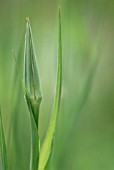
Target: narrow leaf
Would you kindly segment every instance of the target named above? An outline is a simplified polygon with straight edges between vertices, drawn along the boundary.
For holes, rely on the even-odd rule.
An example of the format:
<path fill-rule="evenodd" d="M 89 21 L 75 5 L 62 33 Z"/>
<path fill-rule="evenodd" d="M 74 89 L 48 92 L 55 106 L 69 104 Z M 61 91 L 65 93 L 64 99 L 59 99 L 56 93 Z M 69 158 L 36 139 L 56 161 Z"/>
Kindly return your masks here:
<path fill-rule="evenodd" d="M 24 82 L 26 91 L 26 95 L 25 96 L 29 110 L 30 114 L 31 128 L 31 148 L 30 165 L 30 170 L 36 170 L 38 169 L 39 151 L 39 144 L 40 146 L 38 131 L 38 126 L 39 110 L 42 97 L 40 85 L 40 83 L 36 58 L 33 41 L 32 37 L 32 33 L 29 20 L 27 17 L 26 29 L 25 40 L 24 61 L 25 59 L 24 66 Z"/>
<path fill-rule="evenodd" d="M 57 116 L 57 114 L 59 110 L 60 102 L 61 92 L 62 76 L 62 48 L 61 31 L 61 21 L 60 8 L 59 11 L 59 37 L 58 54 L 58 64 L 57 75 L 56 92 L 54 104 L 51 118 L 48 130 L 47 131 L 46 136 L 43 143 L 40 153 L 39 163 L 39 167 L 38 170 L 46 170 L 47 166 L 47 165 L 50 161 L 53 147 L 52 148 L 53 144 L 53 143 L 55 128 Z"/>
<path fill-rule="evenodd" d="M 2 165 L 1 164 L 0 167 L 2 166 L 2 169 L 3 170 L 8 170 L 8 166 L 7 159 L 6 147 L 4 133 L 3 129 L 2 120 L 1 109 L 0 112 L 0 151 L 1 161 Z"/>
<path fill-rule="evenodd" d="M 82 89 L 79 91 L 81 91 L 77 97 L 77 101 L 75 102 L 76 110 L 77 114 L 76 115 L 80 113 L 81 112 L 83 108 L 86 103 L 87 100 L 92 88 L 95 77 L 97 71 L 97 67 L 98 68 L 101 56 L 101 52 L 103 48 L 103 44 L 104 45 L 102 37 L 99 36 L 99 37 L 96 42 L 95 46 L 93 50 L 92 57 L 92 61 L 86 77 L 85 78 L 82 84 L 83 84 Z M 75 114 L 73 118 L 72 116 L 71 124 L 72 124 L 72 120 L 75 119 Z M 70 121 L 69 122 L 70 124 Z"/>

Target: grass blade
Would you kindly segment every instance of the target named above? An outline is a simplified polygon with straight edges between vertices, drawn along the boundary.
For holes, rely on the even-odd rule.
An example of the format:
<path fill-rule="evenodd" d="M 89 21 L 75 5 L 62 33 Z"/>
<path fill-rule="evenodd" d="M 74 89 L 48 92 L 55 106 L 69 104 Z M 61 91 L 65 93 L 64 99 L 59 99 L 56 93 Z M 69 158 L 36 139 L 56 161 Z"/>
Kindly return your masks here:
<path fill-rule="evenodd" d="M 39 151 L 40 144 L 39 139 L 38 130 L 38 126 L 39 110 L 42 97 L 40 86 L 39 76 L 38 71 L 37 65 L 36 58 L 33 41 L 32 37 L 32 33 L 29 20 L 27 17 L 26 31 L 25 38 L 25 43 L 24 60 L 25 60 L 24 67 L 25 65 L 24 72 L 24 80 L 26 92 L 25 96 L 29 110 L 30 114 L 31 128 L 31 148 L 30 165 L 30 170 L 36 170 L 38 169 Z"/>
<path fill-rule="evenodd" d="M 87 75 L 83 81 L 82 85 L 83 84 L 84 85 L 80 88 L 82 89 L 79 89 L 80 92 L 77 97 L 77 101 L 75 103 L 76 109 L 75 107 L 76 112 L 76 116 L 79 115 L 79 114 L 82 110 L 86 103 L 92 88 L 94 80 L 97 70 L 98 67 L 100 62 L 101 54 L 103 48 L 104 42 L 103 44 L 104 40 L 100 35 L 98 39 L 97 37 L 96 43 L 93 50 L 92 55 L 92 59 L 90 67 L 88 70 Z M 71 121 L 68 120 L 70 125 L 72 126 L 72 123 L 75 118 L 75 114 L 73 117 L 72 115 Z"/>
<path fill-rule="evenodd" d="M 2 166 L 2 170 L 8 170 L 7 156 L 6 147 L 4 133 L 3 129 L 2 120 L 1 109 L 0 112 L 0 153 L 1 157 L 2 161 L 1 159 L 2 165 L 1 164 L 0 167 Z"/>
<path fill-rule="evenodd" d="M 42 170 L 47 169 L 47 165 L 50 161 L 53 147 L 53 143 L 55 128 L 57 116 L 57 114 L 59 110 L 60 102 L 61 92 L 62 76 L 62 48 L 61 31 L 61 21 L 60 8 L 59 11 L 59 38 L 58 55 L 58 66 L 57 75 L 56 92 L 54 104 L 53 110 L 51 118 L 49 127 L 47 131 L 46 136 L 43 143 L 40 154 L 39 162 L 39 166 L 38 170 Z"/>
<path fill-rule="evenodd" d="M 12 113 L 10 117 L 9 129 L 8 136 L 7 138 L 11 140 L 8 140 L 8 147 L 10 151 L 7 153 L 9 154 L 8 156 L 10 160 L 9 161 L 9 169 L 14 170 L 19 170 L 23 168 L 24 169 L 29 169 L 29 156 L 27 151 L 28 151 L 27 147 L 25 147 L 25 145 L 22 145 L 23 141 L 27 136 L 29 132 L 28 130 L 27 134 L 23 129 L 23 128 L 26 127 L 27 120 L 25 123 L 26 117 L 26 113 L 24 116 L 23 114 L 24 108 L 23 110 L 25 104 L 23 101 L 23 93 L 22 88 L 20 82 L 20 80 L 22 84 L 22 71 L 20 71 L 23 67 L 23 52 L 24 46 L 23 48 L 24 37 L 24 33 L 23 31 L 22 36 L 20 43 L 20 46 L 16 55 L 14 51 L 13 52 L 14 61 L 16 65 L 13 72 L 13 76 L 11 93 L 11 97 L 10 101 L 11 101 L 12 108 L 10 112 Z M 27 146 L 30 142 L 31 141 L 27 140 L 26 145 Z M 10 153 L 12 153 L 12 156 L 10 156 Z M 27 162 L 25 165 L 25 161 Z M 21 158 L 20 156 L 21 154 Z"/>

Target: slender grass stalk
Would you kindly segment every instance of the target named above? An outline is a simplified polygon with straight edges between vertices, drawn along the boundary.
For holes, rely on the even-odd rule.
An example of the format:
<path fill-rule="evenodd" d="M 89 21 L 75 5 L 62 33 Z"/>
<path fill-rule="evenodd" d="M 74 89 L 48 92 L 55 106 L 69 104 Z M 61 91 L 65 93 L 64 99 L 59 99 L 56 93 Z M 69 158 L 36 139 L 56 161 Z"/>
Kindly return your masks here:
<path fill-rule="evenodd" d="M 47 131 L 43 144 L 41 148 L 39 161 L 39 165 L 38 170 L 47 170 L 48 168 L 49 167 L 50 170 L 52 168 L 50 167 L 49 166 L 49 165 L 51 160 L 51 158 L 53 147 L 53 142 L 55 130 L 56 123 L 57 119 L 57 115 L 59 110 L 61 94 L 62 77 L 62 46 L 61 29 L 61 19 L 60 8 L 59 10 L 59 36 L 58 53 L 58 64 L 57 75 L 56 92 L 54 104 L 51 118 L 48 130 Z"/>
<path fill-rule="evenodd" d="M 18 127 L 22 125 L 19 124 L 20 113 L 22 113 L 22 111 L 23 107 L 18 107 L 22 105 L 23 99 L 23 95 L 22 88 L 21 88 L 19 76 L 17 76 L 17 67 L 15 67 L 13 73 L 13 78 L 11 90 L 11 94 L 10 95 L 11 99 L 10 99 L 12 107 L 11 106 L 11 111 L 9 111 L 13 114 L 10 117 L 9 123 L 8 136 L 7 138 L 9 139 L 7 144 L 8 144 L 9 151 L 8 155 L 9 159 L 9 169 L 15 170 L 13 169 L 21 169 L 23 162 L 25 162 L 24 157 L 25 157 L 24 154 L 20 158 L 21 146 L 19 140 L 20 138 L 18 132 Z M 21 66 L 23 66 L 23 48 L 24 32 L 23 34 L 20 46 L 18 50 L 17 57 L 15 57 L 15 53 L 13 49 L 12 51 L 13 55 L 16 63 L 18 63 L 18 67 Z M 12 156 L 10 156 L 10 151 L 12 154 Z M 24 145 L 23 146 L 24 148 Z M 17 153 L 19 154 L 16 154 Z"/>
<path fill-rule="evenodd" d="M 3 170 L 8 170 L 7 154 L 5 140 L 3 128 L 2 122 L 2 118 L 1 109 L 0 110 L 0 153 L 1 163 L 0 168 Z"/>
<path fill-rule="evenodd" d="M 39 152 L 40 144 L 38 132 L 38 126 L 39 110 L 42 97 L 40 85 L 40 83 L 36 58 L 33 41 L 32 37 L 32 33 L 29 19 L 27 18 L 26 28 L 25 41 L 24 60 L 24 82 L 26 91 L 25 96 L 29 110 L 30 114 L 31 128 L 31 146 L 30 165 L 30 170 L 37 170 L 38 168 Z"/>

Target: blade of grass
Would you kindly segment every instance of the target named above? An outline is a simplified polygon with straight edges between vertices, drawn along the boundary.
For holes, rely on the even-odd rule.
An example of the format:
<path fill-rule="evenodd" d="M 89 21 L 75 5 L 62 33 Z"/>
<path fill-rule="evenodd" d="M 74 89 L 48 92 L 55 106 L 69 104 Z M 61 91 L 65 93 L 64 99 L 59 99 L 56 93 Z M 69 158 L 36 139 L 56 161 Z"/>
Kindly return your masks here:
<path fill-rule="evenodd" d="M 27 154 L 26 158 L 28 161 L 25 165 L 25 150 L 28 148 L 24 146 L 24 144 L 22 147 L 20 142 L 24 141 L 23 140 L 24 134 L 24 130 L 22 133 L 21 131 L 22 139 L 19 134 L 21 130 L 22 128 L 23 130 L 23 125 L 25 126 L 26 126 L 26 121 L 24 125 L 20 124 L 20 121 L 23 122 L 24 122 L 24 118 L 25 118 L 23 114 L 23 93 L 22 88 L 20 82 L 20 77 L 22 75 L 21 71 L 23 66 L 23 52 L 24 46 L 23 48 L 24 36 L 24 32 L 23 32 L 21 41 L 18 53 L 17 52 L 17 57 L 15 57 L 15 53 L 13 49 L 13 52 L 12 50 L 14 58 L 16 63 L 16 67 L 14 68 L 13 75 L 12 87 L 11 94 L 11 99 L 10 99 L 12 107 L 11 108 L 11 112 L 12 114 L 10 118 L 9 131 L 8 135 L 8 139 L 11 139 L 9 140 L 8 141 L 8 148 L 10 149 L 9 156 L 10 161 L 9 162 L 9 169 L 15 170 L 15 169 L 19 170 L 23 167 L 26 169 L 28 169 L 29 165 L 29 161 L 28 156 Z M 12 156 L 10 156 L 10 151 L 12 154 Z M 26 145 L 27 146 L 27 143 L 30 141 L 27 141 Z M 17 69 L 18 67 L 18 71 L 17 73 Z M 21 120 L 22 118 L 23 116 L 23 120 Z M 20 154 L 22 155 L 20 158 Z M 17 74 L 18 72 L 19 74 Z M 21 75 L 19 76 L 17 75 Z M 21 105 L 22 107 L 20 107 Z"/>
<path fill-rule="evenodd" d="M 88 70 L 87 75 L 84 77 L 81 88 L 80 86 L 79 88 L 79 92 L 76 97 L 76 100 L 72 101 L 72 109 L 70 110 L 70 115 L 67 120 L 65 124 L 66 124 L 65 127 L 67 126 L 67 132 L 64 132 L 64 134 L 62 134 L 62 138 L 64 138 L 63 142 L 67 140 L 68 140 L 68 136 L 71 135 L 73 126 L 79 121 L 82 111 L 88 100 L 91 90 L 93 86 L 94 81 L 96 74 L 98 66 L 99 66 L 101 55 L 102 50 L 104 46 L 104 38 L 102 38 L 102 35 L 98 35 L 100 36 L 96 39 L 96 45 L 95 43 L 91 56 L 92 54 L 92 60 Z M 72 113 L 74 114 L 71 115 L 71 113 Z M 65 148 L 65 145 L 64 146 Z M 66 147 L 67 149 L 67 146 Z"/>
<path fill-rule="evenodd" d="M 0 110 L 0 153 L 2 161 L 1 160 L 2 164 L 2 170 L 8 170 L 7 156 L 7 154 L 5 140 L 3 128 L 2 122 L 2 118 L 1 109 Z"/>
<path fill-rule="evenodd" d="M 47 169 L 47 165 L 50 161 L 53 147 L 51 146 L 53 146 L 53 142 L 55 129 L 56 124 L 57 114 L 59 110 L 60 102 L 61 92 L 62 76 L 62 48 L 61 31 L 61 21 L 60 8 L 59 11 L 59 37 L 58 54 L 58 64 L 57 75 L 56 92 L 54 104 L 51 118 L 48 130 L 47 131 L 46 136 L 43 143 L 40 153 L 39 163 L 39 167 L 38 170 L 42 170 Z"/>
<path fill-rule="evenodd" d="M 39 110 L 42 97 L 40 85 L 40 83 L 36 58 L 33 41 L 32 37 L 32 33 L 29 20 L 27 17 L 26 29 L 25 40 L 24 61 L 24 80 L 26 92 L 25 96 L 30 114 L 31 130 L 31 147 L 30 166 L 30 170 L 37 170 L 38 168 L 39 154 L 40 144 L 38 132 L 38 126 Z"/>
<path fill-rule="evenodd" d="M 80 114 L 86 103 L 90 94 L 94 81 L 96 74 L 98 66 L 99 66 L 101 55 L 102 50 L 104 46 L 103 47 L 104 43 L 104 39 L 103 37 L 99 35 L 100 36 L 96 39 L 96 43 L 93 49 L 92 55 L 92 59 L 90 67 L 88 70 L 87 75 L 86 74 L 85 78 L 82 83 L 84 85 L 79 89 L 80 93 L 77 96 L 77 100 L 74 105 L 75 105 L 75 110 L 76 114 L 73 116 L 72 116 L 70 120 L 67 121 L 69 121 L 69 125 L 72 126 L 73 126 L 73 123 L 72 123 L 76 116 L 79 115 L 80 118 Z M 78 121 L 78 116 L 77 119 Z"/>

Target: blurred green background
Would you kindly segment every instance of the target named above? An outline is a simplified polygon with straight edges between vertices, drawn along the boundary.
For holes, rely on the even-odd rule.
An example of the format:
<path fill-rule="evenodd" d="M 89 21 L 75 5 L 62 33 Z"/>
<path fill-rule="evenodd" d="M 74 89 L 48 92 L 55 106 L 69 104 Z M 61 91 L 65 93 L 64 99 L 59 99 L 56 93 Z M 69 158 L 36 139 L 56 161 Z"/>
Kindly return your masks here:
<path fill-rule="evenodd" d="M 58 116 L 54 143 L 53 162 L 53 170 L 114 170 L 114 63 L 114 0 L 62 0 L 61 4 L 62 24 L 63 59 L 63 75 L 62 96 L 60 112 Z M 26 20 L 25 21 L 26 15 L 30 17 L 31 24 L 38 63 L 42 86 L 43 96 L 40 113 L 40 123 L 39 121 L 41 143 L 42 143 L 48 126 L 53 105 L 56 77 L 57 57 L 58 35 L 58 11 L 59 1 L 55 0 L 8 0 L 0 0 L 0 104 L 2 109 L 4 129 L 8 153 L 9 170 L 29 170 L 30 134 L 30 126 L 29 113 L 23 96 L 23 92 L 19 82 L 19 75 L 16 69 L 14 58 L 15 55 L 21 69 L 21 71 L 23 67 L 24 39 Z"/>

